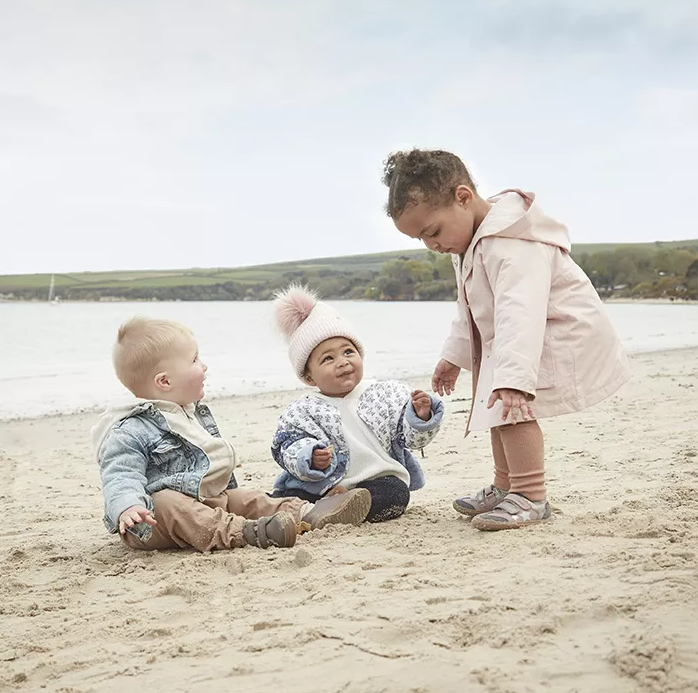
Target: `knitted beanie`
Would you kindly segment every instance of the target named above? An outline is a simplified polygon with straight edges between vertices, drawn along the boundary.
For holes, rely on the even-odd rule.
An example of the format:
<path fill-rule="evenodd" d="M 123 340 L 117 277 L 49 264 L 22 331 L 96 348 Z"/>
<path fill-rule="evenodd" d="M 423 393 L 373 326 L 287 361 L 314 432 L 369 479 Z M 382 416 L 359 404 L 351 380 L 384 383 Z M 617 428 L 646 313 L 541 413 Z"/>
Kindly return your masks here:
<path fill-rule="evenodd" d="M 354 329 L 334 308 L 319 300 L 317 293 L 303 286 L 291 284 L 286 290 L 277 293 L 274 302 L 275 319 L 280 330 L 284 335 L 289 345 L 288 350 L 290 360 L 298 378 L 302 380 L 305 372 L 308 359 L 313 350 L 323 341 L 336 337 L 345 337 L 353 343 L 362 357 L 364 353 L 363 346 Z"/>

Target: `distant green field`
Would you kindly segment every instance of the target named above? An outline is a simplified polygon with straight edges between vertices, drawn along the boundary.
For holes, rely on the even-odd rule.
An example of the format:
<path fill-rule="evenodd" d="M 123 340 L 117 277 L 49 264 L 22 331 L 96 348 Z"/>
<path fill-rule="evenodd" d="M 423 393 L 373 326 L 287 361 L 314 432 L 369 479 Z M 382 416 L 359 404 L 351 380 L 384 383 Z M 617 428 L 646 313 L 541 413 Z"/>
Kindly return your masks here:
<path fill-rule="evenodd" d="M 300 261 L 236 268 L 202 268 L 166 270 L 101 272 L 87 272 L 54 275 L 56 290 L 71 288 L 94 289 L 119 287 L 138 288 L 210 285 L 232 282 L 251 284 L 261 283 L 275 279 L 286 273 L 311 270 L 331 270 L 352 272 L 379 271 L 384 262 L 398 258 L 424 259 L 428 251 L 421 249 L 415 249 L 372 254 L 312 259 Z M 581 244 L 573 246 L 573 255 L 591 254 L 616 249 L 620 247 L 656 249 L 663 248 L 686 248 L 698 253 L 698 240 L 629 244 L 608 243 L 598 244 Z M 49 287 L 51 275 L 47 274 L 0 275 L 0 293 L 10 293 L 14 290 Z"/>
<path fill-rule="evenodd" d="M 55 275 L 55 289 L 78 288 L 137 287 L 141 288 L 171 286 L 211 285 L 227 282 L 236 282 L 252 284 L 267 281 L 289 272 L 308 270 L 367 271 L 378 271 L 386 261 L 400 257 L 425 257 L 426 251 L 419 249 L 375 254 L 316 259 L 237 268 L 221 268 L 100 272 L 87 272 Z M 8 293 L 15 289 L 49 287 L 51 274 L 32 274 L 28 275 L 0 275 L 0 293 Z"/>
<path fill-rule="evenodd" d="M 670 249 L 686 249 L 698 252 L 698 239 L 690 239 L 692 240 L 674 241 L 659 241 L 651 243 L 608 243 L 586 244 L 574 244 L 572 250 L 572 255 L 578 256 L 585 253 L 590 254 L 612 251 L 619 248 L 638 249 L 651 249 L 658 250 L 663 248 Z"/>

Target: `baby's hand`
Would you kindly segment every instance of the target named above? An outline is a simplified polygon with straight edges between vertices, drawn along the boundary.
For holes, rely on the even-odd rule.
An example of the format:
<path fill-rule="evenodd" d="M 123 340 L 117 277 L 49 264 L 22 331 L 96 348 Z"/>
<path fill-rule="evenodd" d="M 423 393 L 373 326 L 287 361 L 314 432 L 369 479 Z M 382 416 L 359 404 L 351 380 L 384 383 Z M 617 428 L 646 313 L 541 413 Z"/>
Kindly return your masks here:
<path fill-rule="evenodd" d="M 319 470 L 324 470 L 331 465 L 332 455 L 335 446 L 331 445 L 326 448 L 313 450 L 311 468 Z"/>
<path fill-rule="evenodd" d="M 329 491 L 327 492 L 326 497 L 347 493 L 347 489 L 344 487 L 340 485 L 334 487 Z"/>
<path fill-rule="evenodd" d="M 127 528 L 133 527 L 136 524 L 143 522 L 152 526 L 156 525 L 157 523 L 152 514 L 147 508 L 139 505 L 134 505 L 123 511 L 119 518 L 119 530 L 121 534 L 125 533 Z"/>
<path fill-rule="evenodd" d="M 419 390 L 415 390 L 411 394 L 412 405 L 418 417 L 424 421 L 428 421 L 431 417 L 431 399 L 429 395 L 423 391 Z"/>
<path fill-rule="evenodd" d="M 520 412 L 521 418 L 525 421 L 532 420 L 535 418 L 529 402 L 529 395 L 521 391 L 510 389 L 499 389 L 492 392 L 488 402 L 487 408 L 491 409 L 500 398 L 503 404 L 502 413 L 502 420 L 506 420 L 511 412 L 513 420 L 512 424 L 517 423 L 517 416 Z"/>
<path fill-rule="evenodd" d="M 449 395 L 454 391 L 461 368 L 442 358 L 436 366 L 432 379 L 432 389 L 441 396 Z"/>

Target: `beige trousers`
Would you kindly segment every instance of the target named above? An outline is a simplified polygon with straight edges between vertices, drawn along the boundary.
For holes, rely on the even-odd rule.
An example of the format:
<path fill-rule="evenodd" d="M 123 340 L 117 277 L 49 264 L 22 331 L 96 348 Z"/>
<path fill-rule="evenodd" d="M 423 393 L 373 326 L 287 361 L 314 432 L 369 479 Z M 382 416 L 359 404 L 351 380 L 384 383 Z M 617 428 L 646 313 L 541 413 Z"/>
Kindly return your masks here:
<path fill-rule="evenodd" d="M 192 548 L 200 551 L 239 548 L 245 545 L 242 534 L 245 521 L 271 516 L 279 512 L 288 512 L 298 519 L 304 502 L 297 498 L 271 498 L 262 492 L 242 489 L 226 490 L 217 496 L 200 501 L 187 495 L 167 489 L 153 494 L 154 514 L 157 524 L 152 527 L 152 535 L 146 543 L 128 531 L 121 536 L 124 543 L 133 549 L 152 550 L 179 548 Z"/>

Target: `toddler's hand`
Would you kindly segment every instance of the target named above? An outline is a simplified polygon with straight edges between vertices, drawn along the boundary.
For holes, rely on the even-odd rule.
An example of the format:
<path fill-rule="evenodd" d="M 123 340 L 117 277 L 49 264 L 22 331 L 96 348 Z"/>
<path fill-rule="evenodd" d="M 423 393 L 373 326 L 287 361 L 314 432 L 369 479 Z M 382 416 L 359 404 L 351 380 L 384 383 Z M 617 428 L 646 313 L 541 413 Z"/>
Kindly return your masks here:
<path fill-rule="evenodd" d="M 327 491 L 326 497 L 347 493 L 347 489 L 344 487 L 340 485 L 333 487 L 328 493 Z"/>
<path fill-rule="evenodd" d="M 517 390 L 509 389 L 499 389 L 492 392 L 488 402 L 487 408 L 490 409 L 501 399 L 503 404 L 502 413 L 502 420 L 506 420 L 511 411 L 513 419 L 512 423 L 516 424 L 519 412 L 523 421 L 532 420 L 535 418 L 529 402 L 529 396 L 525 393 Z"/>
<path fill-rule="evenodd" d="M 311 468 L 319 470 L 324 470 L 331 465 L 332 455 L 334 449 L 333 445 L 326 448 L 313 450 Z"/>
<path fill-rule="evenodd" d="M 459 366 L 455 365 L 444 359 L 441 359 L 436 366 L 432 379 L 432 389 L 442 397 L 444 394 L 449 395 L 454 391 L 457 379 L 461 370 Z"/>
<path fill-rule="evenodd" d="M 422 421 L 428 421 L 431 417 L 431 399 L 428 394 L 420 390 L 416 390 L 411 393 L 411 401 L 416 414 Z"/>
<path fill-rule="evenodd" d="M 119 518 L 119 530 L 121 534 L 125 533 L 127 528 L 133 527 L 136 524 L 143 522 L 152 526 L 156 525 L 157 523 L 152 514 L 147 508 L 139 505 L 134 505 L 123 511 Z"/>

